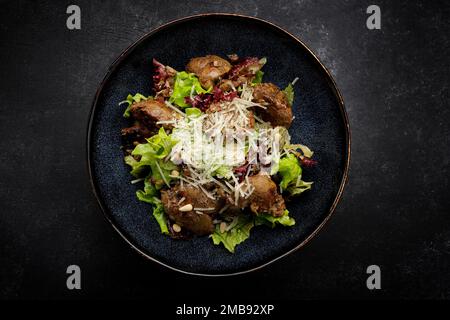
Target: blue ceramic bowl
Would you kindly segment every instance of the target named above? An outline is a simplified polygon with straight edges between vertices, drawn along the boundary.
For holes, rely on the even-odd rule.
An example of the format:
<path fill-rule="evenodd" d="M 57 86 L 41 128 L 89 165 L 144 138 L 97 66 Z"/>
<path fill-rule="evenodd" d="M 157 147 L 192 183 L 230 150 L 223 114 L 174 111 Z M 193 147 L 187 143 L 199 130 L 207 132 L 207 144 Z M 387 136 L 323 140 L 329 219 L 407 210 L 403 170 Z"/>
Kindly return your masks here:
<path fill-rule="evenodd" d="M 350 154 L 350 138 L 348 121 L 341 96 L 331 76 L 313 53 L 299 40 L 284 30 L 268 22 L 251 17 L 226 14 L 204 14 L 177 20 L 152 31 L 125 50 L 112 65 L 97 91 L 91 113 L 87 140 L 88 164 L 91 180 L 95 194 L 108 220 L 126 241 L 136 250 L 150 259 L 178 271 L 203 275 L 227 275 L 247 272 L 264 266 L 300 248 L 316 234 L 330 217 L 342 194 L 348 171 Z M 120 129 L 129 125 L 122 116 L 123 108 L 117 105 L 130 93 L 152 94 L 152 57 L 179 70 L 183 70 L 188 60 L 192 57 L 216 54 L 223 56 L 236 52 L 240 57 L 250 56 L 267 57 L 268 61 L 264 68 L 264 82 L 272 82 L 282 88 L 295 78 L 299 76 L 293 110 L 296 117 L 289 131 L 294 142 L 306 144 L 315 152 L 314 156 L 319 165 L 304 172 L 305 181 L 314 181 L 313 189 L 288 203 L 288 208 L 297 223 L 291 228 L 279 227 L 272 229 L 264 227 L 253 228 L 249 239 L 238 246 L 235 253 L 231 254 L 221 246 L 215 246 L 208 237 L 200 237 L 187 241 L 175 240 L 161 234 L 158 226 L 151 214 L 151 206 L 136 199 L 135 192 L 140 186 L 130 184 L 129 168 L 123 163 Z"/>

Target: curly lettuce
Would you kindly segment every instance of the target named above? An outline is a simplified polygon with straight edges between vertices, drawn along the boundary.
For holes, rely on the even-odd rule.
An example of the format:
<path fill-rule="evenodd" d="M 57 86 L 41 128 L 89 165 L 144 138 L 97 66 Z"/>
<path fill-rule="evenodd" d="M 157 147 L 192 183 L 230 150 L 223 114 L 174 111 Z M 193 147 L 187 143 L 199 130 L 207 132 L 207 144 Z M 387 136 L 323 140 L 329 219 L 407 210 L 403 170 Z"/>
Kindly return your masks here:
<path fill-rule="evenodd" d="M 160 128 L 159 133 L 147 139 L 147 143 L 137 145 L 131 154 L 131 158 L 127 157 L 124 161 L 132 167 L 131 173 L 138 177 L 142 173 L 144 169 L 150 169 L 152 181 L 158 191 L 165 184 L 169 186 L 171 179 L 170 172 L 178 168 L 177 166 L 170 161 L 165 161 L 165 159 L 169 154 L 177 141 L 170 136 L 165 132 L 164 128 Z M 139 160 L 134 159 L 138 156 Z"/>
<path fill-rule="evenodd" d="M 160 227 L 161 231 L 161 233 L 165 234 L 169 234 L 169 232 L 167 224 L 167 220 L 166 215 L 162 204 L 161 202 L 154 206 L 153 208 L 153 212 L 152 214 L 153 216 L 156 220 Z"/>
<path fill-rule="evenodd" d="M 177 141 L 167 134 L 163 128 L 160 128 L 159 132 L 155 135 L 147 139 L 147 143 L 137 145 L 130 155 L 125 157 L 125 163 L 132 167 L 131 174 L 136 177 L 140 177 L 145 176 L 144 183 L 144 189 L 136 191 L 136 195 L 139 200 L 153 205 L 153 215 L 157 222 L 163 234 L 168 234 L 167 220 L 162 203 L 161 203 L 159 191 L 165 183 L 169 185 L 172 178 L 170 173 L 178 167 L 170 161 L 164 161 Z"/>
<path fill-rule="evenodd" d="M 141 201 L 149 203 L 153 205 L 153 210 L 152 214 L 155 219 L 160 227 L 161 233 L 168 234 L 169 232 L 167 224 L 167 220 L 161 200 L 159 198 L 159 193 L 155 186 L 151 182 L 151 178 L 149 175 L 144 181 L 144 190 L 139 190 L 136 192 L 137 198 Z"/>
<path fill-rule="evenodd" d="M 230 179 L 232 177 L 233 173 L 233 168 L 230 166 L 225 165 L 221 165 L 211 174 L 214 176 L 216 176 L 220 178 Z"/>
<path fill-rule="evenodd" d="M 247 215 L 241 215 L 235 218 L 234 226 L 230 224 L 231 228 L 222 232 L 221 232 L 219 223 L 216 226 L 214 232 L 211 236 L 212 240 L 215 245 L 223 244 L 226 249 L 232 253 L 234 253 L 236 246 L 244 241 L 249 238 L 251 230 L 255 224 L 253 218 Z"/>
<path fill-rule="evenodd" d="M 292 105 L 294 100 L 294 91 L 292 83 L 289 83 L 289 84 L 283 91 L 290 105 Z"/>
<path fill-rule="evenodd" d="M 289 226 L 295 225 L 295 219 L 289 216 L 289 211 L 286 209 L 281 217 L 274 217 L 269 214 L 247 215 L 243 214 L 236 217 L 226 228 L 227 229 L 221 231 L 220 224 L 217 224 L 211 237 L 215 245 L 223 244 L 224 246 L 229 252 L 234 253 L 236 246 L 249 238 L 251 229 L 255 226 L 264 225 L 274 228 L 276 225 Z"/>
<path fill-rule="evenodd" d="M 295 183 L 297 179 L 302 173 L 302 169 L 296 157 L 292 154 L 289 154 L 284 157 L 280 159 L 279 166 L 279 171 L 278 171 L 282 178 L 280 185 L 283 190 L 286 190 L 294 181 Z"/>
<path fill-rule="evenodd" d="M 199 109 L 195 107 L 190 107 L 185 109 L 186 116 L 190 118 L 194 118 L 198 117 L 202 115 L 202 111 Z"/>
<path fill-rule="evenodd" d="M 262 82 L 262 77 L 263 79 L 264 72 L 260 70 L 259 70 L 255 73 L 255 77 L 252 82 L 252 85 L 258 84 Z"/>
<path fill-rule="evenodd" d="M 186 108 L 186 107 L 190 106 L 185 100 L 186 97 L 190 97 L 194 93 L 198 94 L 211 92 L 212 88 L 210 88 L 207 90 L 203 89 L 197 77 L 192 73 L 188 73 L 184 71 L 176 73 L 173 92 L 169 99 L 169 102 L 173 103 L 182 108 Z"/>
<path fill-rule="evenodd" d="M 295 225 L 295 219 L 289 216 L 289 211 L 286 209 L 283 213 L 283 215 L 279 217 L 275 217 L 269 214 L 260 214 L 256 215 L 255 220 L 255 225 L 266 225 L 273 228 L 277 225 L 287 226 L 291 226 Z"/>
<path fill-rule="evenodd" d="M 154 97 L 150 96 L 147 97 L 139 93 L 137 93 L 134 95 L 128 94 L 127 99 L 119 103 L 119 105 L 126 104 L 127 104 L 127 107 L 123 114 L 123 117 L 128 118 L 130 117 L 130 109 L 132 104 L 136 102 L 141 102 L 139 101 L 150 99 Z"/>
<path fill-rule="evenodd" d="M 295 185 L 288 187 L 288 192 L 293 196 L 298 195 L 310 189 L 313 183 L 314 182 L 306 182 L 302 180 L 298 180 L 300 181 Z"/>
<path fill-rule="evenodd" d="M 284 157 L 280 159 L 278 172 L 282 178 L 280 184 L 281 190 L 286 190 L 292 195 L 296 195 L 300 194 L 305 191 L 311 189 L 312 182 L 306 182 L 301 179 L 302 173 L 302 169 L 298 160 L 294 154 L 290 153 Z"/>

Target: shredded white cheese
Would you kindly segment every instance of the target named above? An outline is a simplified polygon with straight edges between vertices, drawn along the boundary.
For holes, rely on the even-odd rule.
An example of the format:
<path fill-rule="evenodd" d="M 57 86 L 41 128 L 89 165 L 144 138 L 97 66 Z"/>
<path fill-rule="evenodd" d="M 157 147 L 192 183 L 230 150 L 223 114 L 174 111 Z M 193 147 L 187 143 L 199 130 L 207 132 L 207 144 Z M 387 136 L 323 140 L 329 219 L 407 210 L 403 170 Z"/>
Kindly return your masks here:
<path fill-rule="evenodd" d="M 165 184 L 170 188 L 170 185 L 167 180 L 160 167 L 157 160 L 156 162 L 155 160 L 155 163 L 162 178 Z"/>
<path fill-rule="evenodd" d="M 177 108 L 166 102 L 169 107 L 182 114 L 182 118 L 174 121 L 160 122 L 173 124 L 172 137 L 179 142 L 172 149 L 168 157 L 175 164 L 185 164 L 189 170 L 191 176 L 175 177 L 180 179 L 180 183 L 185 182 L 200 189 L 209 199 L 217 199 L 214 195 L 203 187 L 206 183 L 214 183 L 222 188 L 225 192 L 233 197 L 234 203 L 238 204 L 240 198 L 249 198 L 255 188 L 249 182 L 248 177 L 251 171 L 251 166 L 247 171 L 245 177 L 235 174 L 232 169 L 246 164 L 255 164 L 259 161 L 266 165 L 272 162 L 277 163 L 284 152 L 284 142 L 290 140 L 287 131 L 281 132 L 253 114 L 252 108 L 258 108 L 267 109 L 264 105 L 253 102 L 253 90 L 251 86 L 244 85 L 239 96 L 230 101 L 223 101 L 213 106 L 214 112 L 203 114 L 199 117 L 193 117 L 189 118 Z M 219 176 L 224 178 L 221 182 L 213 177 Z M 253 128 L 251 121 L 252 116 L 256 121 Z M 273 140 L 285 139 L 278 144 Z M 261 155 L 261 148 L 265 148 L 266 152 Z"/>

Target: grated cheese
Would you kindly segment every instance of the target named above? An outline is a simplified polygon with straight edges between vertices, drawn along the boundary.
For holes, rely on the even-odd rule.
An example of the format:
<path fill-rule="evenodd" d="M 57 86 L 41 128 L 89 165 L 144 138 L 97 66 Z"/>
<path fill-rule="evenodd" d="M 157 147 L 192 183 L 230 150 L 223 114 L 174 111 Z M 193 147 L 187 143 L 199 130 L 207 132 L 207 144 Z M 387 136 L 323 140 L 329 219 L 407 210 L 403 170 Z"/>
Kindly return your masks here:
<path fill-rule="evenodd" d="M 176 107 L 172 105 L 169 101 L 165 101 L 166 106 L 167 106 L 173 110 L 174 111 L 180 114 L 184 117 L 186 117 L 186 114 L 184 113 Z"/>
<path fill-rule="evenodd" d="M 155 161 L 155 163 L 162 178 L 165 184 L 170 188 L 170 185 L 165 177 L 165 176 L 162 171 L 158 163 L 158 161 Z"/>
<path fill-rule="evenodd" d="M 135 184 L 139 182 L 144 180 L 144 178 L 141 178 L 137 179 L 133 180 L 132 179 L 131 184 Z"/>
<path fill-rule="evenodd" d="M 172 123 L 174 127 L 172 136 L 177 142 L 167 157 L 176 164 L 185 164 L 190 172 L 190 176 L 179 176 L 181 187 L 184 182 L 200 189 L 210 200 L 217 198 L 203 187 L 206 183 L 213 183 L 219 186 L 234 199 L 234 204 L 238 204 L 240 198 L 249 198 L 255 189 L 250 183 L 248 178 L 252 170 L 248 168 L 245 177 L 245 182 L 239 183 L 238 178 L 232 170 L 226 174 L 227 177 L 220 181 L 214 178 L 215 172 L 222 167 L 229 168 L 234 168 L 242 165 L 246 162 L 256 164 L 258 160 L 265 164 L 278 163 L 280 157 L 284 155 L 286 150 L 282 149 L 285 143 L 278 143 L 277 140 L 289 141 L 287 130 L 280 135 L 279 131 L 268 123 L 253 114 L 252 108 L 258 108 L 267 109 L 265 105 L 253 102 L 253 87 L 244 84 L 239 96 L 230 101 L 222 101 L 218 106 L 218 111 L 210 113 L 204 113 L 199 117 L 189 118 L 176 107 L 166 101 L 167 106 L 184 116 L 180 119 L 172 121 L 161 121 L 160 123 Z M 254 128 L 250 128 L 250 115 L 256 120 Z M 265 153 L 261 157 L 261 148 L 266 149 Z M 200 208 L 195 208 L 196 211 L 205 211 Z"/>

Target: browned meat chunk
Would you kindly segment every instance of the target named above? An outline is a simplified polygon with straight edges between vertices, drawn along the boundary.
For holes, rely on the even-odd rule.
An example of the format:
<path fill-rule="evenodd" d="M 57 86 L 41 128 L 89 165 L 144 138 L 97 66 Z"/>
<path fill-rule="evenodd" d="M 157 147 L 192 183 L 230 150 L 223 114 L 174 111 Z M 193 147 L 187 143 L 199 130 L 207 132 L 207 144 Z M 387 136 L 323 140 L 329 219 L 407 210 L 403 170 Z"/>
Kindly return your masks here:
<path fill-rule="evenodd" d="M 123 146 L 124 146 L 126 151 L 129 148 L 134 148 L 135 143 L 142 143 L 146 142 L 145 139 L 151 137 L 155 132 L 149 128 L 138 123 L 137 123 L 132 126 L 128 128 L 125 128 L 121 130 Z"/>
<path fill-rule="evenodd" d="M 218 56 L 214 55 L 208 55 L 204 57 L 200 57 L 192 58 L 187 65 L 186 69 L 188 72 L 195 73 L 199 78 L 199 80 L 203 88 L 208 89 L 214 85 L 215 81 L 221 77 L 229 72 L 231 68 L 231 64 L 227 61 Z"/>
<path fill-rule="evenodd" d="M 230 211 L 237 211 L 240 209 L 250 208 L 251 211 L 256 214 L 263 213 L 267 213 L 277 217 L 282 216 L 286 208 L 284 200 L 281 194 L 278 193 L 277 186 L 270 176 L 266 175 L 259 174 L 248 177 L 249 184 L 255 188 L 251 194 L 247 199 L 240 197 L 236 206 L 234 195 L 227 194 L 225 191 L 221 190 L 218 191 L 219 196 L 225 199 L 228 208 L 227 213 Z M 242 190 L 248 191 L 250 187 L 245 183 Z"/>
<path fill-rule="evenodd" d="M 258 174 L 259 175 L 249 176 L 249 183 L 255 188 L 254 190 L 248 199 L 244 199 L 240 205 L 241 206 L 249 206 L 253 213 L 268 213 L 274 216 L 282 216 L 285 209 L 286 209 L 284 200 L 282 196 L 278 193 L 276 184 L 268 175 L 264 175 Z"/>
<path fill-rule="evenodd" d="M 206 196 L 206 194 L 200 189 L 190 185 L 185 185 L 182 187 L 178 185 L 168 190 L 161 191 L 161 198 L 165 211 L 170 219 L 180 226 L 192 232 L 197 235 L 204 235 L 212 233 L 214 229 L 213 220 L 213 216 L 223 207 L 223 200 L 214 200 Z"/>
<path fill-rule="evenodd" d="M 260 111 L 262 119 L 270 122 L 274 126 L 283 126 L 288 128 L 291 124 L 293 119 L 292 109 L 289 103 L 285 94 L 275 85 L 271 83 L 262 83 L 255 86 L 253 94 L 254 99 L 253 100 L 266 106 L 268 108 Z"/>
<path fill-rule="evenodd" d="M 159 128 L 161 126 L 167 129 L 172 129 L 174 125 L 170 123 L 158 124 L 156 122 L 163 121 L 168 121 L 180 119 L 182 116 L 176 112 L 171 109 L 162 102 L 158 100 L 147 99 L 147 100 L 136 103 L 131 106 L 130 111 L 133 117 L 144 125 L 151 127 L 155 126 Z"/>

